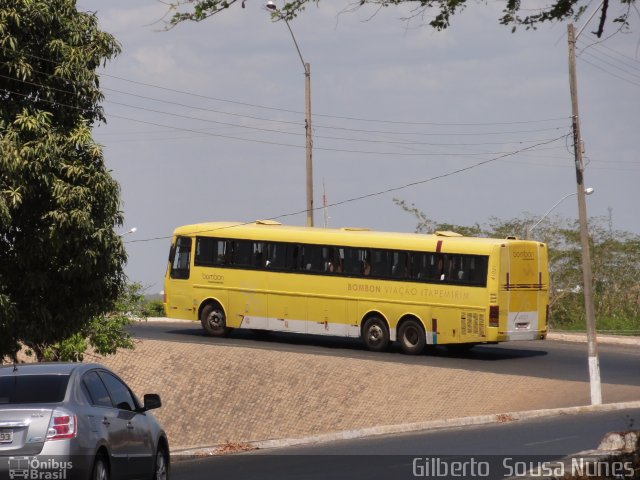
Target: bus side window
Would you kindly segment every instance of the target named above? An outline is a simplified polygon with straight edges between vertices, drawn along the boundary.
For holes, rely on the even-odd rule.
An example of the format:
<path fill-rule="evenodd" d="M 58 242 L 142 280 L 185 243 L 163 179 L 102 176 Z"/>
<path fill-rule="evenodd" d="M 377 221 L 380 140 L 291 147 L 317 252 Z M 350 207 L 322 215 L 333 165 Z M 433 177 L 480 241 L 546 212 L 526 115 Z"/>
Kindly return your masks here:
<path fill-rule="evenodd" d="M 358 253 L 360 261 L 360 275 L 367 276 L 371 274 L 371 251 L 364 249 L 359 249 Z"/>
<path fill-rule="evenodd" d="M 314 245 L 304 245 L 302 248 L 302 263 L 303 270 L 314 272 L 324 272 L 323 252 L 322 251 L 323 247 Z"/>
<path fill-rule="evenodd" d="M 429 278 L 428 272 L 429 268 L 429 260 L 428 256 L 431 254 L 421 253 L 412 253 L 411 272 L 411 278 L 424 281 Z"/>
<path fill-rule="evenodd" d="M 406 276 L 407 270 L 408 256 L 407 252 L 393 252 L 393 264 L 391 272 L 392 277 L 397 278 L 405 278 Z"/>
<path fill-rule="evenodd" d="M 344 249 L 336 247 L 327 247 L 328 253 L 327 268 L 327 272 L 332 273 L 342 273 L 342 267 L 344 255 Z"/>
<path fill-rule="evenodd" d="M 359 275 L 361 272 L 361 268 L 359 255 L 359 251 L 355 249 L 351 248 L 345 248 L 343 252 L 343 270 L 345 274 L 352 275 Z"/>
<path fill-rule="evenodd" d="M 343 271 L 344 257 L 344 249 L 342 248 L 336 248 L 335 251 L 335 262 L 336 260 L 335 271 L 337 273 L 342 273 Z"/>
<path fill-rule="evenodd" d="M 456 273 L 456 280 L 461 283 L 467 283 L 468 279 L 468 269 L 465 268 L 465 256 L 461 255 L 456 257 L 456 263 L 455 267 Z"/>
<path fill-rule="evenodd" d="M 196 240 L 195 257 L 194 261 L 196 266 L 211 266 L 224 265 L 228 264 L 226 253 L 228 241 L 215 238 L 203 237 L 197 237 Z"/>
<path fill-rule="evenodd" d="M 292 269 L 291 266 L 290 254 L 293 253 L 292 246 L 284 243 L 268 243 L 266 248 L 267 254 L 267 258 L 265 264 L 266 268 L 281 270 L 288 270 Z"/>
<path fill-rule="evenodd" d="M 334 247 L 323 247 L 322 249 L 324 265 L 324 271 L 327 273 L 337 273 L 341 271 L 341 266 L 339 260 L 339 253 L 338 248 Z"/>
<path fill-rule="evenodd" d="M 266 254 L 265 257 L 265 267 L 270 269 L 277 268 L 277 262 L 279 255 L 278 249 L 278 245 L 273 243 L 266 243 L 264 250 Z"/>
<path fill-rule="evenodd" d="M 169 258 L 168 260 L 170 265 L 172 265 L 175 257 L 176 249 L 176 245 L 174 244 L 172 244 L 170 248 Z"/>
<path fill-rule="evenodd" d="M 191 244 L 192 244 L 191 238 L 187 237 L 177 237 L 176 243 L 175 252 L 171 269 L 170 277 L 176 279 L 188 279 L 190 275 Z"/>
<path fill-rule="evenodd" d="M 300 246 L 292 244 L 288 244 L 286 247 L 286 255 L 285 270 L 298 270 L 299 268 L 298 264 L 299 258 Z"/>
<path fill-rule="evenodd" d="M 252 250 L 253 246 L 251 241 L 241 240 L 235 240 L 231 242 L 232 246 L 231 263 L 233 266 L 242 267 L 252 266 Z"/>
<path fill-rule="evenodd" d="M 452 265 L 451 261 L 448 255 L 444 254 L 438 254 L 437 257 L 437 271 L 436 269 L 437 276 L 436 280 L 443 281 L 451 279 Z"/>
<path fill-rule="evenodd" d="M 258 267 L 265 267 L 264 258 L 264 242 L 253 242 L 253 266 Z"/>
<path fill-rule="evenodd" d="M 371 271 L 372 275 L 382 277 L 390 277 L 392 272 L 393 263 L 392 262 L 392 252 L 385 250 L 374 250 L 371 256 L 373 260 L 371 267 Z"/>

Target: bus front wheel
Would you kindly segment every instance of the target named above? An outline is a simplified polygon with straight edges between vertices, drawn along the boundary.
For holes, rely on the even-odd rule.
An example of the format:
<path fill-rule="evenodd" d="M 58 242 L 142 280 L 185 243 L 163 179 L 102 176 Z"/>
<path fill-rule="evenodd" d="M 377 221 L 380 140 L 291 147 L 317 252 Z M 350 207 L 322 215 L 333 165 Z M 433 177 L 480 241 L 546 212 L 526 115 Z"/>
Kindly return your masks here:
<path fill-rule="evenodd" d="M 369 350 L 377 352 L 385 350 L 389 344 L 389 332 L 385 322 L 380 317 L 370 317 L 365 323 L 363 330 L 363 338 L 366 346 Z"/>
<path fill-rule="evenodd" d="M 404 321 L 400 327 L 398 336 L 402 350 L 407 354 L 419 354 L 424 350 L 426 343 L 426 337 L 424 329 L 418 321 L 411 319 Z"/>
<path fill-rule="evenodd" d="M 220 337 L 225 335 L 228 331 L 226 324 L 226 317 L 223 309 L 218 305 L 209 303 L 203 308 L 200 316 L 202 327 L 209 336 Z"/>

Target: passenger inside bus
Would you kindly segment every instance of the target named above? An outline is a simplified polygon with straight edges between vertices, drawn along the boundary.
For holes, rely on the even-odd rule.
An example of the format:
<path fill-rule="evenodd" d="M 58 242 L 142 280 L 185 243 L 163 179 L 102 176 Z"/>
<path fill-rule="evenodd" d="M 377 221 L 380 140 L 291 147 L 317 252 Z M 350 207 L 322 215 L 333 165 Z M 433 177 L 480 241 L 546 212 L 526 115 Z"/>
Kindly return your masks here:
<path fill-rule="evenodd" d="M 362 274 L 366 276 L 370 274 L 371 271 L 370 256 L 368 252 L 362 264 Z"/>

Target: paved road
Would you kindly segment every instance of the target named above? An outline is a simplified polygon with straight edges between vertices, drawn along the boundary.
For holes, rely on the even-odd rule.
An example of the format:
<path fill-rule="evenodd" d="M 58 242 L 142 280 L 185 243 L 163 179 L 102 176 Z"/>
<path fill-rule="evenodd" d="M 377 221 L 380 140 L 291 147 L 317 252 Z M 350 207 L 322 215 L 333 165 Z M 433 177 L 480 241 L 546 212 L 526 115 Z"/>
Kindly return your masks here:
<path fill-rule="evenodd" d="M 232 479 L 260 479 L 264 480 L 303 479 L 317 480 L 324 479 L 391 479 L 416 478 L 413 465 L 414 459 L 418 458 L 419 474 L 426 463 L 432 468 L 439 461 L 430 457 L 435 455 L 441 463 L 465 462 L 470 470 L 474 460 L 479 471 L 479 462 L 489 462 L 489 478 L 502 478 L 505 474 L 520 473 L 522 468 L 582 451 L 596 448 L 605 432 L 623 430 L 640 426 L 640 409 L 625 411 L 581 414 L 477 427 L 379 437 L 362 440 L 343 441 L 330 444 L 222 456 L 174 463 L 173 480 L 193 480 L 217 478 Z M 467 474 L 466 478 L 477 476 Z"/>
<path fill-rule="evenodd" d="M 424 364 L 438 367 L 466 369 L 504 374 L 523 375 L 545 378 L 576 381 L 588 381 L 587 353 L 586 344 L 554 341 L 515 342 L 496 345 L 478 346 L 469 353 L 455 354 L 439 348 L 418 356 L 404 355 L 395 344 L 389 352 L 379 353 L 366 351 L 359 339 L 353 339 L 279 333 L 256 333 L 246 330 L 235 330 L 228 338 L 212 338 L 204 335 L 199 323 L 179 323 L 150 322 L 137 324 L 132 327 L 132 332 L 136 338 L 203 344 L 217 344 L 259 349 L 309 353 L 349 358 L 374 359 L 378 361 L 408 364 Z M 634 346 L 600 345 L 599 349 L 602 383 L 640 386 L 640 348 Z"/>

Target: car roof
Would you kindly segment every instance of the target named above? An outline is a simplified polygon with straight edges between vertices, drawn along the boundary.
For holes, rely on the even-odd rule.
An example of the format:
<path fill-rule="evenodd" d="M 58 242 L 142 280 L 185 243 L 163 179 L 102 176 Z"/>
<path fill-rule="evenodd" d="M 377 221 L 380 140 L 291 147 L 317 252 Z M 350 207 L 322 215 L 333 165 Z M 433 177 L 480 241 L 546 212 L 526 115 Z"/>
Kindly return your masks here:
<path fill-rule="evenodd" d="M 92 363 L 56 362 L 43 362 L 41 363 L 21 363 L 5 365 L 0 367 L 0 376 L 21 375 L 69 375 L 77 370 L 86 371 L 95 368 L 106 368 L 99 364 Z"/>

